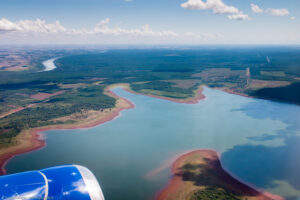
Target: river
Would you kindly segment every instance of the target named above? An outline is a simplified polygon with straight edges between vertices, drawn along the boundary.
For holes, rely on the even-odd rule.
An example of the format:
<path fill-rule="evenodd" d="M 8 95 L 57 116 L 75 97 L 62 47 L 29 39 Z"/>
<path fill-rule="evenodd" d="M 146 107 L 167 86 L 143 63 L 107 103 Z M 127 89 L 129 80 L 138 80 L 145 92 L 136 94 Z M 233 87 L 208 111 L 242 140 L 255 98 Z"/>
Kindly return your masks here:
<path fill-rule="evenodd" d="M 44 65 L 45 69 L 42 71 L 50 71 L 55 69 L 56 67 L 54 63 L 54 61 L 58 59 L 59 58 L 51 58 L 53 59 L 46 60 L 41 63 Z"/>
<path fill-rule="evenodd" d="M 300 154 L 300 107 L 295 105 L 280 103 L 264 100 L 243 97 L 208 88 L 204 90 L 206 98 L 197 104 L 182 104 L 145 96 L 128 93 L 119 87 L 112 91 L 136 104 L 134 109 L 124 110 L 118 118 L 109 122 L 92 128 L 72 130 L 53 130 L 44 132 L 47 144 L 43 149 L 17 156 L 10 160 L 7 165 L 7 173 L 13 173 L 28 170 L 39 169 L 62 164 L 77 164 L 85 166 L 92 170 L 98 179 L 107 199 L 151 199 L 167 184 L 171 175 L 170 166 L 172 159 L 184 152 L 195 149 L 204 148 L 214 149 L 220 153 L 223 167 L 238 178 L 254 186 L 291 199 L 297 199 L 300 194 Z"/>

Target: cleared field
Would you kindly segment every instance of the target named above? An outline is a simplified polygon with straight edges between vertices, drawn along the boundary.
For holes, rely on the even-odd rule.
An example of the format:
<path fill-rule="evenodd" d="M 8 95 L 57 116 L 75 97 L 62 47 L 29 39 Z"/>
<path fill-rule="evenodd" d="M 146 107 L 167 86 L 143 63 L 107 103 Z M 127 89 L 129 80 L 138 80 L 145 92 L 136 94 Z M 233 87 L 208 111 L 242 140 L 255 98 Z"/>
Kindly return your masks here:
<path fill-rule="evenodd" d="M 63 91 L 59 91 L 51 94 L 52 93 L 46 93 L 40 92 L 36 94 L 30 96 L 30 98 L 38 100 L 44 100 L 57 95 L 63 94 L 65 91 L 61 90 Z"/>
<path fill-rule="evenodd" d="M 278 77 L 282 77 L 286 76 L 285 72 L 283 71 L 261 71 L 261 73 L 260 71 L 261 75 L 270 76 Z"/>
<path fill-rule="evenodd" d="M 162 96 L 174 98 L 185 98 L 190 97 L 189 95 L 185 94 L 183 94 L 175 92 L 162 91 L 158 90 L 144 89 L 138 91 L 145 94 L 147 94 L 157 96 Z"/>
<path fill-rule="evenodd" d="M 175 84 L 173 86 L 175 87 L 188 89 L 193 87 L 197 85 L 198 84 L 202 83 L 201 80 L 189 79 L 191 80 L 166 80 L 166 82 L 170 82 Z"/>
<path fill-rule="evenodd" d="M 267 88 L 271 88 L 285 86 L 290 85 L 291 83 L 287 81 L 269 81 L 261 80 L 251 79 L 250 84 L 248 86 L 249 89 L 253 89 L 257 90 L 255 89 Z"/>

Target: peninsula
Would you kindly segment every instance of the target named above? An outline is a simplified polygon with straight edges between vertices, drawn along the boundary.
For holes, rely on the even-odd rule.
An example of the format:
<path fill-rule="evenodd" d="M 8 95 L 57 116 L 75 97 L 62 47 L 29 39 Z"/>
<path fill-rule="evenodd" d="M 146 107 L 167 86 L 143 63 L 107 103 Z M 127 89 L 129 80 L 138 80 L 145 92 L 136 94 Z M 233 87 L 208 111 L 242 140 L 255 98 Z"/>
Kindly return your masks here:
<path fill-rule="evenodd" d="M 217 199 L 224 200 L 228 199 L 237 200 L 283 200 L 283 198 L 269 193 L 256 190 L 234 178 L 222 168 L 219 158 L 218 153 L 212 150 L 202 149 L 204 150 L 198 150 L 192 151 L 181 156 L 173 163 L 172 169 L 173 177 L 166 188 L 163 189 L 158 195 L 156 199 L 159 200 L 194 200 Z"/>

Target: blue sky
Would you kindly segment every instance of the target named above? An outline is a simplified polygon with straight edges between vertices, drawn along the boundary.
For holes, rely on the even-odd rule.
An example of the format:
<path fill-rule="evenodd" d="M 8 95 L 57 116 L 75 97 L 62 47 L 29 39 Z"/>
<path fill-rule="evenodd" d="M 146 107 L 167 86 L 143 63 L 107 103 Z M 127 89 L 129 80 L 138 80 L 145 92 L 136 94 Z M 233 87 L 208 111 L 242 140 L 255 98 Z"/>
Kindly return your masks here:
<path fill-rule="evenodd" d="M 107 44 L 300 44 L 300 0 L 294 0 L 167 0 L 52 0 L 0 0 L 0 43 L 5 44 Z"/>

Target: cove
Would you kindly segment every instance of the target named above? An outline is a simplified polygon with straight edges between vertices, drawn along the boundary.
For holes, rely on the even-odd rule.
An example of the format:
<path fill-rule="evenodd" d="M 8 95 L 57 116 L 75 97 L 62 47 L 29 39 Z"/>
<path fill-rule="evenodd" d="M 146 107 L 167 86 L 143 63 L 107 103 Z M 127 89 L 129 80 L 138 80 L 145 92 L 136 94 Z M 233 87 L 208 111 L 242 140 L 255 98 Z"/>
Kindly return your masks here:
<path fill-rule="evenodd" d="M 217 150 L 221 155 L 221 161 L 224 168 L 242 181 L 290 199 L 297 199 L 300 194 L 300 179 L 299 175 L 300 161 L 298 154 L 300 150 L 300 106 L 243 97 L 208 88 L 204 90 L 205 99 L 196 104 L 181 104 L 127 92 L 119 87 L 112 92 L 129 100 L 135 104 L 135 108 L 122 111 L 120 116 L 113 120 L 101 125 L 92 128 L 72 130 L 51 130 L 43 133 L 47 144 L 45 148 L 32 152 L 17 156 L 10 160 L 6 167 L 8 173 L 39 169 L 62 164 L 78 164 L 88 167 L 95 174 L 101 185 L 106 199 L 152 199 L 168 182 L 171 175 L 170 166 L 175 157 L 190 150 L 204 148 Z"/>

